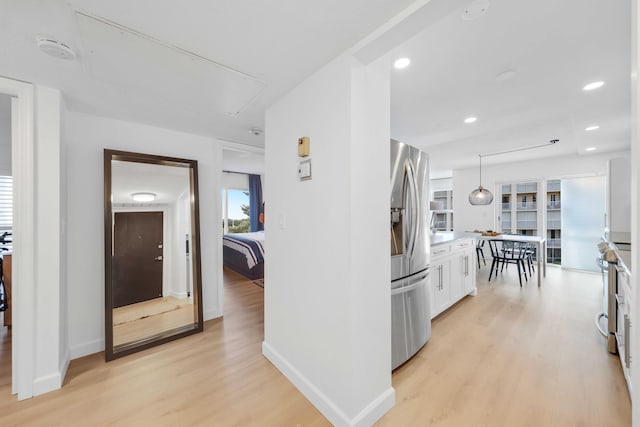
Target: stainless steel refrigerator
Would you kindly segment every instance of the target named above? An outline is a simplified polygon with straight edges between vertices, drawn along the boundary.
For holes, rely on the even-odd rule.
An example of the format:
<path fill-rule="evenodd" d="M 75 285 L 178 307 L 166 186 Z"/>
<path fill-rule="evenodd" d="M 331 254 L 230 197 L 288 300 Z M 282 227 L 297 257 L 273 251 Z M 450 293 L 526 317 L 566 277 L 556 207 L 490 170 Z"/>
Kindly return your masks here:
<path fill-rule="evenodd" d="M 396 368 L 413 356 L 426 342 L 431 334 L 429 291 L 430 236 L 429 223 L 429 187 L 428 156 L 416 148 L 391 139 L 391 204 L 390 217 L 391 239 L 391 261 L 392 369 Z"/>

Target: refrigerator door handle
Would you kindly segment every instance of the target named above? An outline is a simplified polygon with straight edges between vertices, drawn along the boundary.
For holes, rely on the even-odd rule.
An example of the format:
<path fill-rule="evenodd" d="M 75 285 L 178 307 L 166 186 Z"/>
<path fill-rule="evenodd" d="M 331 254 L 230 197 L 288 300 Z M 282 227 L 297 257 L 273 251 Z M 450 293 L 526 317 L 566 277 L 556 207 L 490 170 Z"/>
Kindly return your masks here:
<path fill-rule="evenodd" d="M 410 199 L 409 204 L 411 230 L 408 237 L 410 238 L 407 247 L 407 254 L 411 256 L 413 255 L 419 231 L 420 221 L 420 209 L 418 197 L 418 188 L 412 163 L 408 161 L 405 164 L 405 173 L 408 190 L 409 191 Z"/>
<path fill-rule="evenodd" d="M 402 293 L 409 292 L 413 290 L 422 285 L 424 281 L 428 278 L 429 274 L 428 273 L 418 279 L 412 284 L 407 286 L 396 288 L 391 290 L 391 296 L 396 295 Z"/>

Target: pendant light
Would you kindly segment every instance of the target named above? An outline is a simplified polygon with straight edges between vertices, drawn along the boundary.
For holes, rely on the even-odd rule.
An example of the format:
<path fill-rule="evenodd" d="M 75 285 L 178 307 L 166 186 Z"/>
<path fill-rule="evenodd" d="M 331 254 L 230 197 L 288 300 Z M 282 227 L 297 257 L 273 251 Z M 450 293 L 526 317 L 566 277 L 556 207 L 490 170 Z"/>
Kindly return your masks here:
<path fill-rule="evenodd" d="M 471 205 L 488 205 L 492 203 L 493 199 L 493 194 L 488 190 L 482 187 L 481 162 L 482 157 L 483 156 L 479 155 L 480 163 L 480 180 L 479 187 L 471 192 L 469 195 L 469 201 Z"/>
<path fill-rule="evenodd" d="M 480 170 L 479 174 L 480 178 L 480 183 L 478 188 L 472 191 L 469 195 L 469 201 L 471 205 L 488 205 L 492 203 L 493 199 L 493 194 L 488 190 L 482 187 L 481 160 L 483 156 L 479 153 L 480 165 Z M 548 143 L 525 147 L 518 148 L 484 155 L 484 157 L 497 155 L 517 152 L 532 149 L 556 145 L 559 141 L 559 139 L 551 139 Z"/>

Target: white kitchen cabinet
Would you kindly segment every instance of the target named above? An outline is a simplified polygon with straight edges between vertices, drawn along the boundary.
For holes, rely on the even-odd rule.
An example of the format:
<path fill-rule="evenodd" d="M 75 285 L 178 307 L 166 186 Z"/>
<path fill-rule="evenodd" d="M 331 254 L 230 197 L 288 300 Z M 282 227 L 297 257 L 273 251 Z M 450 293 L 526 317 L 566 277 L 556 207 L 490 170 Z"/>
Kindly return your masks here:
<path fill-rule="evenodd" d="M 439 313 L 446 309 L 450 304 L 450 290 L 451 260 L 449 257 L 445 257 L 432 264 L 433 265 L 432 286 L 432 299 L 431 312 L 432 318 Z"/>
<path fill-rule="evenodd" d="M 467 295 L 476 293 L 475 272 L 476 267 L 475 258 L 475 238 L 465 238 L 438 245 L 432 247 L 431 278 L 431 318 L 435 317 Z"/>
<path fill-rule="evenodd" d="M 609 159 L 607 167 L 607 185 L 606 208 L 607 215 L 606 220 L 606 225 L 611 232 L 631 232 L 631 208 L 629 195 L 631 191 L 631 163 L 629 157 Z"/>

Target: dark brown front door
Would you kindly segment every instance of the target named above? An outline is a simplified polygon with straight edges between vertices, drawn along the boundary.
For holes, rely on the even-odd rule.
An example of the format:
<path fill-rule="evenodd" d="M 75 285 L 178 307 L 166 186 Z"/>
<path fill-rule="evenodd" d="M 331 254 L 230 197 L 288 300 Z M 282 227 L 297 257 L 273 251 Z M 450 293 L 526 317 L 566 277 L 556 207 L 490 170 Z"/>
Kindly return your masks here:
<path fill-rule="evenodd" d="M 163 243 L 163 212 L 117 212 L 114 217 L 114 247 L 112 284 L 113 288 L 113 308 L 162 297 Z"/>

